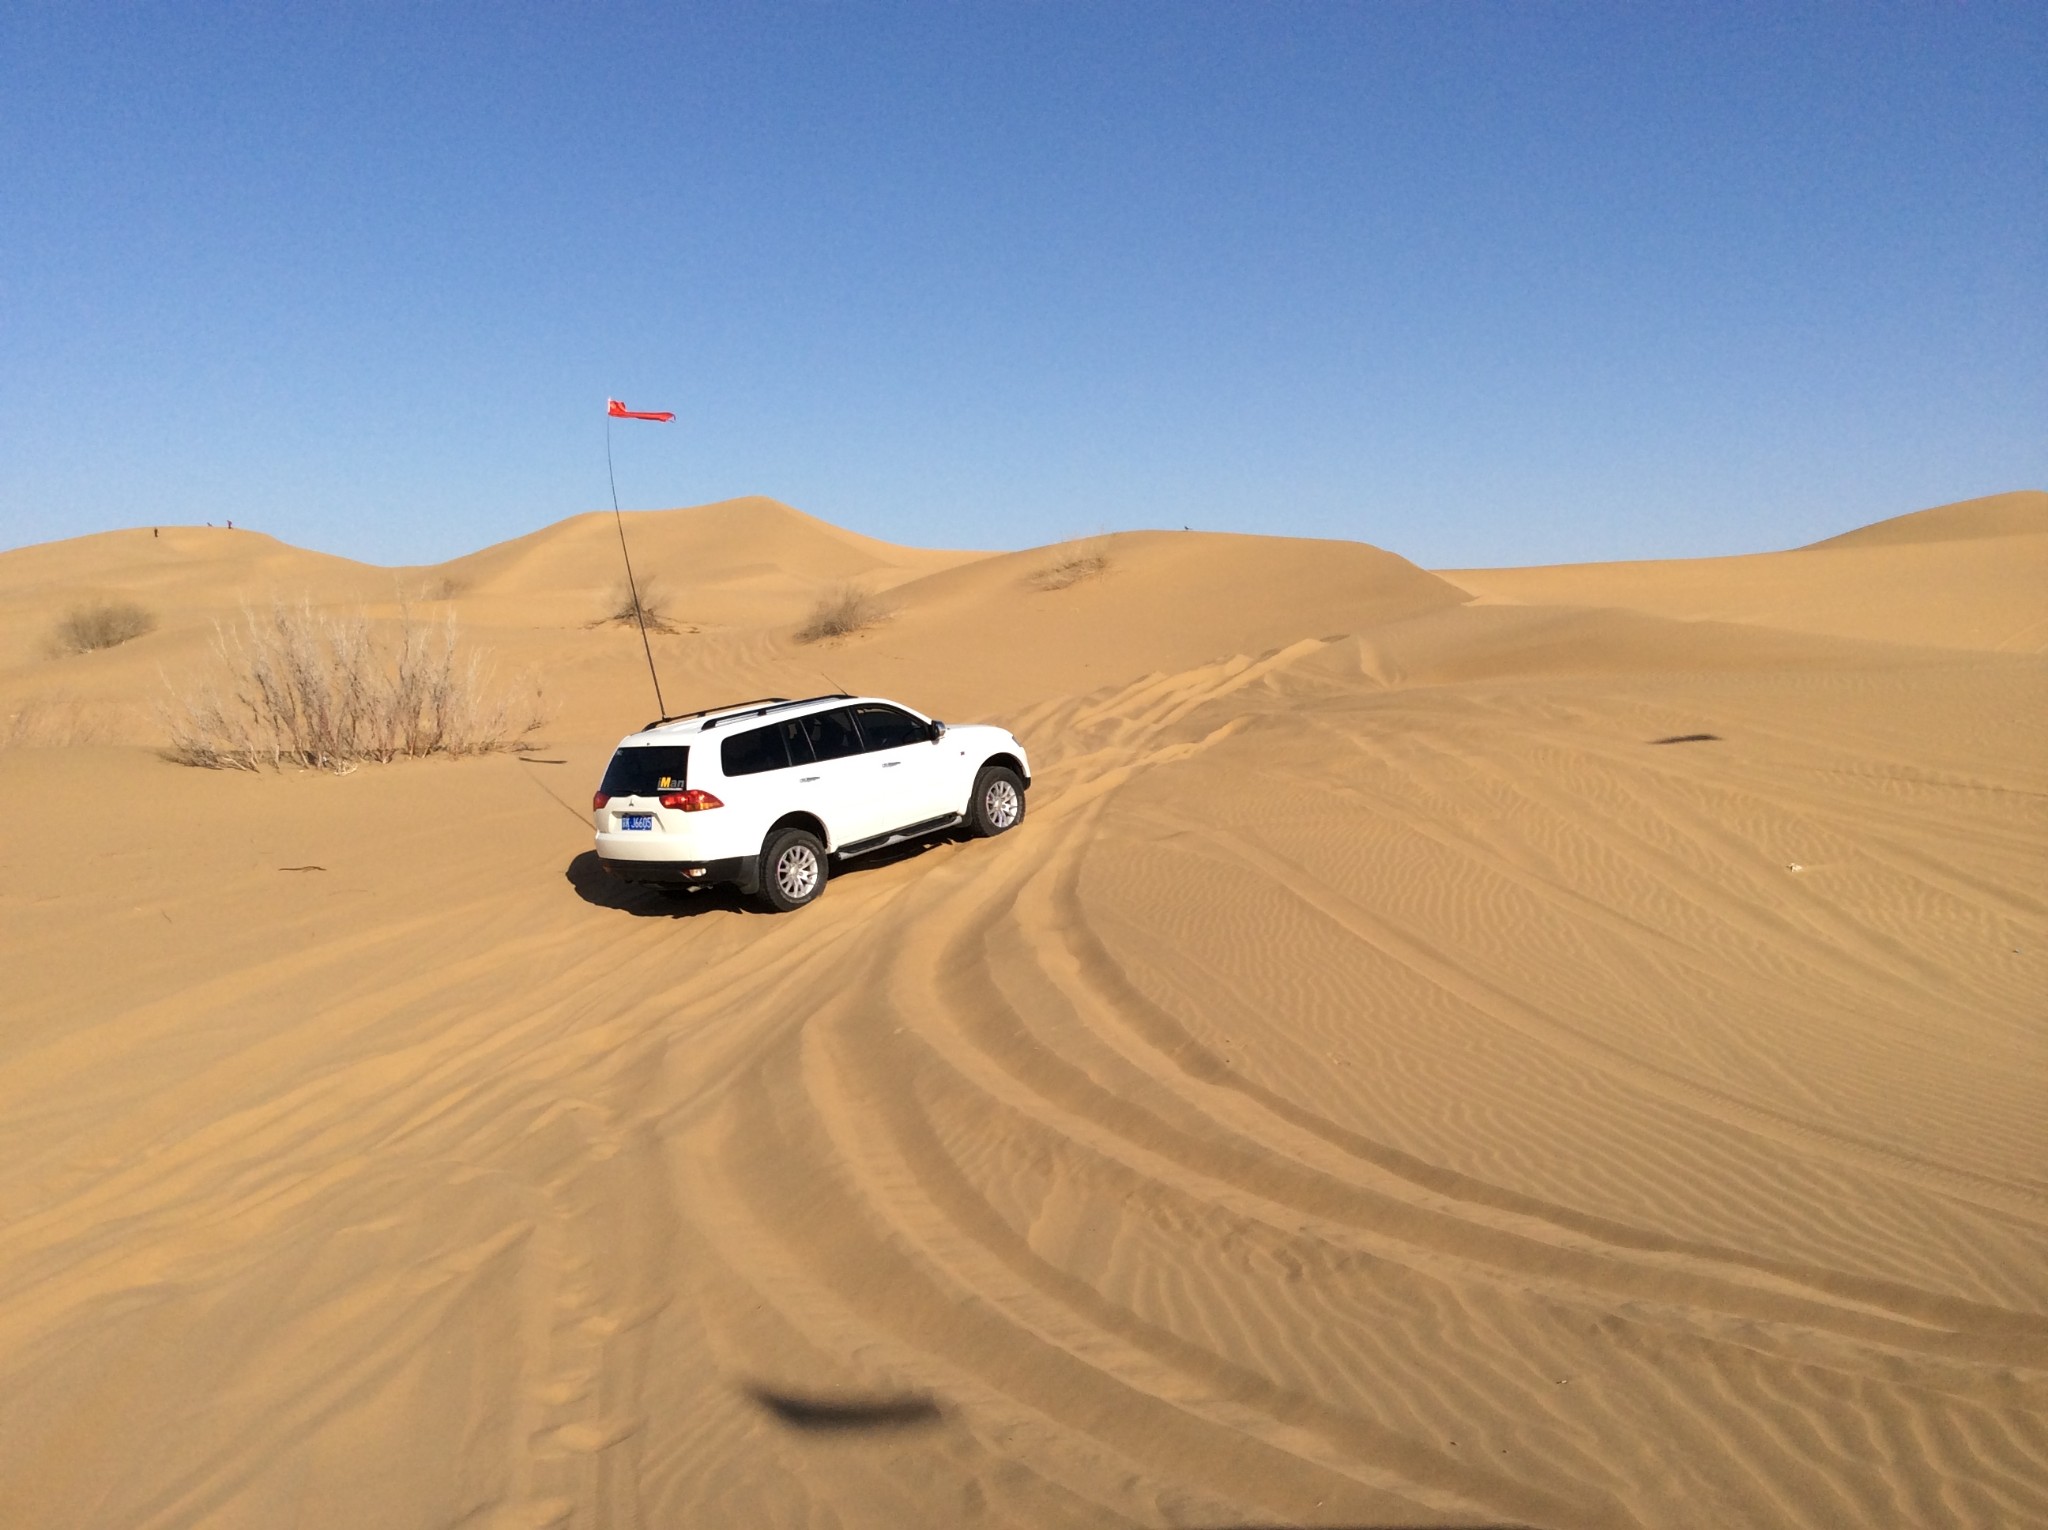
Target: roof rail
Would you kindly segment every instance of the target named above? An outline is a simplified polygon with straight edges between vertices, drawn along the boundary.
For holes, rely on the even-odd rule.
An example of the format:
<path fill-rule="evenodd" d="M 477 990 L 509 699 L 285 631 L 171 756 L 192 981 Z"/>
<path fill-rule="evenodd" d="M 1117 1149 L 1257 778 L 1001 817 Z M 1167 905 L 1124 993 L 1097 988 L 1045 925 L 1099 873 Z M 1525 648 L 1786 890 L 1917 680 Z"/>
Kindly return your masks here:
<path fill-rule="evenodd" d="M 716 709 L 721 715 L 709 718 L 699 731 L 706 733 L 725 722 L 760 716 L 772 711 L 828 700 L 851 699 L 850 693 L 835 692 L 793 701 L 785 698 L 774 698 L 762 705 L 743 703 L 738 710 Z"/>
<path fill-rule="evenodd" d="M 743 709 L 761 705 L 786 702 L 789 698 L 777 697 L 763 697 L 737 703 L 724 704 L 687 713 L 660 717 L 644 725 L 640 731 L 644 731 L 673 722 L 686 720 L 728 710 Z"/>

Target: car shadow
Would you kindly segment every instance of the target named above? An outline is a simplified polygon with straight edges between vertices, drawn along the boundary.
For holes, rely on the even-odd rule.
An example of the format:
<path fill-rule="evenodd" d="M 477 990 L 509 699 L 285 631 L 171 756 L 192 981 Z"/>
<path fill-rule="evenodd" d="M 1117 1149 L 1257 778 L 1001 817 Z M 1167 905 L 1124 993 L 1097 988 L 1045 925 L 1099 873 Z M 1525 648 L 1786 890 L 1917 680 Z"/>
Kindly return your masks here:
<path fill-rule="evenodd" d="M 682 919 L 716 911 L 747 913 L 757 911 L 754 905 L 730 887 L 667 890 L 651 884 L 628 882 L 607 873 L 595 851 L 585 851 L 572 858 L 563 875 L 577 895 L 590 905 L 643 918 Z"/>
<path fill-rule="evenodd" d="M 651 884 L 627 882 L 606 872 L 595 850 L 578 853 L 566 866 L 563 877 L 582 900 L 594 906 L 643 918 L 679 920 L 717 911 L 732 913 L 768 913 L 766 908 L 729 887 L 665 889 Z M 958 828 L 933 833 L 832 866 L 824 896 L 829 897 L 832 883 L 906 861 L 937 845 L 962 841 L 969 836 Z"/>
<path fill-rule="evenodd" d="M 834 862 L 831 870 L 834 878 L 850 877 L 874 871 L 912 859 L 941 844 L 961 843 L 972 837 L 966 830 L 957 827 L 929 833 L 888 848 L 867 853 L 846 862 Z"/>

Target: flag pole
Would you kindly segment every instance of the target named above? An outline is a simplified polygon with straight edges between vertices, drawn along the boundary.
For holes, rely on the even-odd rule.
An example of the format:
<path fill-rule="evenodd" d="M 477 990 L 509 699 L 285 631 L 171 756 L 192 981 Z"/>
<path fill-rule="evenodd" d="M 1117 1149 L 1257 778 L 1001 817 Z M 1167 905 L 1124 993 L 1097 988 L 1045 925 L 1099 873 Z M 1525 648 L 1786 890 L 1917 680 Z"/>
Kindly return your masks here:
<path fill-rule="evenodd" d="M 646 626 L 645 613 L 639 596 L 627 546 L 617 494 L 611 443 L 612 430 L 610 404 L 608 400 L 605 428 L 605 437 L 607 468 L 617 531 L 629 584 L 629 593 L 657 699 L 658 715 L 666 721 L 667 715 Z"/>

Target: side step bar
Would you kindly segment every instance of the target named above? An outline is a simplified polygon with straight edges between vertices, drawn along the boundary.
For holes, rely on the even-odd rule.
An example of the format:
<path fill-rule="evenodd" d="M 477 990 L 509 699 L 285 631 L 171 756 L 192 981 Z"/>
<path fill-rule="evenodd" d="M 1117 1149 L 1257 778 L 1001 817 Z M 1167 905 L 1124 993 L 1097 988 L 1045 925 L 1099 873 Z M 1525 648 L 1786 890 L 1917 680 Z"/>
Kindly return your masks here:
<path fill-rule="evenodd" d="M 960 825 L 966 821 L 964 814 L 953 813 L 891 831 L 840 847 L 835 855 L 842 859 L 857 856 Z"/>

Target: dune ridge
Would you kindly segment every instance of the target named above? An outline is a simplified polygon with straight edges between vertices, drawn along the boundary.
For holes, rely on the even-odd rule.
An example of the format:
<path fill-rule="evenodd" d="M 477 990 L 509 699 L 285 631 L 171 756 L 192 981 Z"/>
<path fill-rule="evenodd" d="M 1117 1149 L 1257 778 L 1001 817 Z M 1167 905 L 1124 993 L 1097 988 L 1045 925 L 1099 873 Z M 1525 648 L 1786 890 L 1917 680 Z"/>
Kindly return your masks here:
<path fill-rule="evenodd" d="M 99 741 L 0 747 L 8 1023 L 0 1029 L 0 1503 L 13 1523 L 91 1525 L 2003 1525 L 2048 1521 L 2048 890 L 2048 660 L 2023 636 L 2048 600 L 2023 580 L 2041 540 L 2022 495 L 1871 537 L 1744 559 L 1438 574 L 1362 545 L 1162 532 L 1101 537 L 1102 568 L 1061 590 L 1033 582 L 1056 550 L 969 555 L 888 548 L 761 501 L 629 517 L 635 552 L 698 551 L 673 588 L 698 628 L 654 639 L 670 700 L 847 687 L 1017 729 L 1037 771 L 1025 824 L 994 842 L 941 842 L 844 873 L 798 917 L 629 893 L 593 867 L 584 809 L 611 743 L 651 710 L 637 635 L 587 625 L 610 519 L 581 518 L 432 570 L 387 571 L 196 533 L 163 563 L 130 532 L 0 556 L 0 703 L 65 684 L 111 719 Z M 300 576 L 315 599 L 394 610 L 391 581 L 440 575 L 474 642 L 545 672 L 561 704 L 540 753 L 329 774 L 184 771 L 156 760 L 132 693 L 204 658 L 204 634 L 263 578 Z M 51 661 L 29 639 L 86 587 L 160 600 L 163 628 L 107 653 Z M 825 645 L 792 635 L 817 590 L 851 577 L 885 593 L 888 619 Z"/>
<path fill-rule="evenodd" d="M 1443 577 L 1480 599 L 1513 603 L 1618 608 L 1682 620 L 1710 620 L 1895 644 L 2038 654 L 2048 650 L 2048 631 L 2039 594 L 2048 578 L 2048 493 L 2027 490 L 1911 513 L 1786 552 L 1722 558 L 1449 572 Z"/>
<path fill-rule="evenodd" d="M 2019 535 L 2036 535 L 2048 531 L 2048 491 L 2016 491 L 1963 501 L 1893 517 L 1810 544 L 1804 550 L 1835 547 L 1917 544 Z"/>

